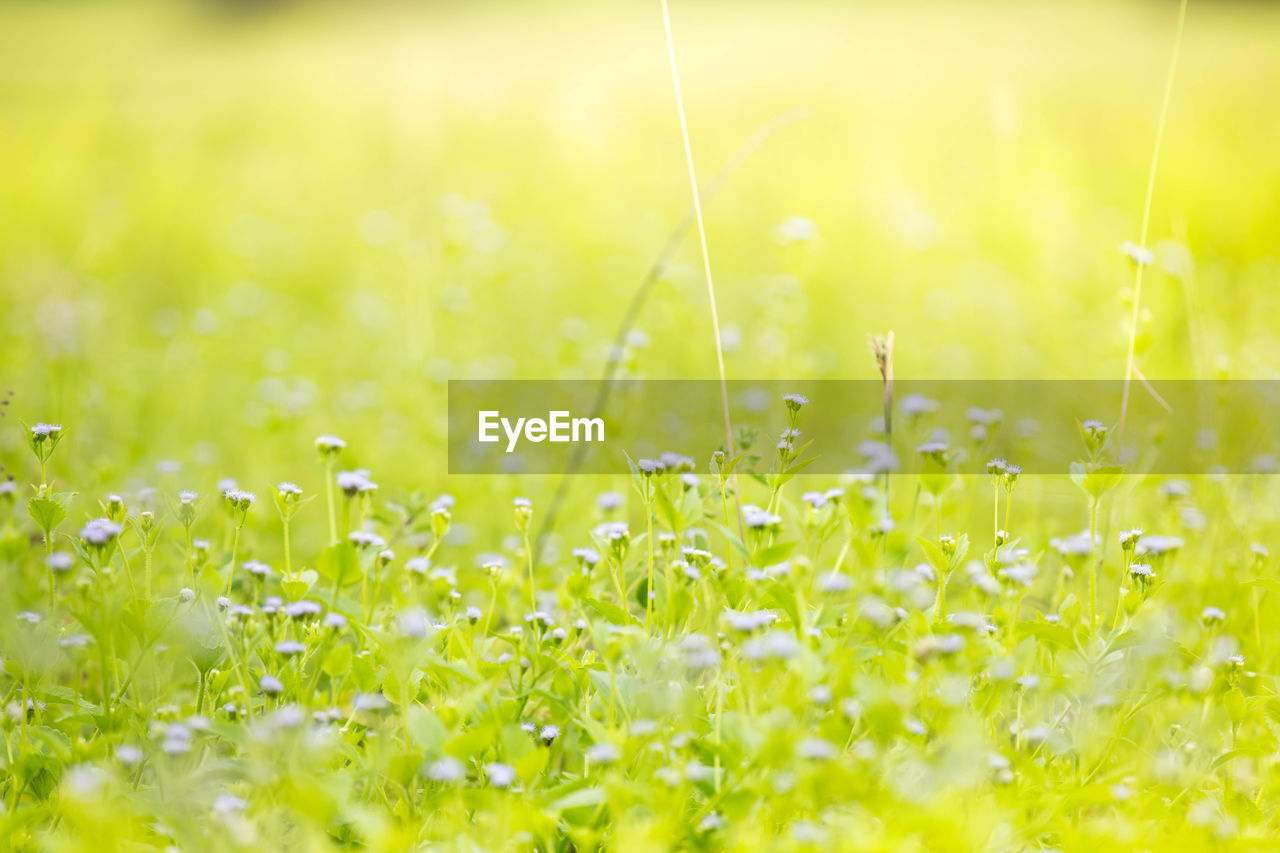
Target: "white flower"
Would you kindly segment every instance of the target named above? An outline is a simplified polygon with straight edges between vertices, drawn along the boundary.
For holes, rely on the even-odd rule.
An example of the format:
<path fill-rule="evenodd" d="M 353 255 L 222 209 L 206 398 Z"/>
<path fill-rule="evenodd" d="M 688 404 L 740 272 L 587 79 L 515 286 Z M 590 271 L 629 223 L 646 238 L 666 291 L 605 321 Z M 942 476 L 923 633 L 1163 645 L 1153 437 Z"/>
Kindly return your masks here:
<path fill-rule="evenodd" d="M 372 482 L 368 471 L 364 469 L 356 470 L 338 472 L 335 476 L 336 483 L 341 490 L 350 497 L 363 493 L 374 491 L 379 487 Z"/>
<path fill-rule="evenodd" d="M 123 529 L 121 525 L 106 518 L 99 518 L 87 522 L 82 528 L 79 533 L 80 538 L 88 544 L 98 546 L 107 545 L 122 533 Z"/>
<path fill-rule="evenodd" d="M 261 677 L 260 682 L 260 687 L 263 693 L 272 696 L 278 695 L 284 691 L 284 685 L 277 677 L 268 674 Z"/>
<path fill-rule="evenodd" d="M 353 697 L 352 704 L 353 708 L 358 711 L 371 712 L 376 712 L 385 710 L 391 705 L 383 694 L 379 693 L 358 693 Z"/>
<path fill-rule="evenodd" d="M 358 546 L 362 547 L 382 549 L 385 548 L 386 543 L 384 539 L 377 534 L 365 531 L 356 530 L 349 533 L 348 536 L 349 541 Z"/>
<path fill-rule="evenodd" d="M 636 467 L 644 474 L 649 475 L 663 471 L 665 467 L 662 462 L 652 459 L 641 459 L 636 462 Z"/>
<path fill-rule="evenodd" d="M 1184 546 L 1185 540 L 1180 537 L 1163 535 L 1150 535 L 1141 537 L 1137 542 L 1136 551 L 1139 555 L 1148 555 L 1156 557 L 1175 551 Z"/>
<path fill-rule="evenodd" d="M 829 593 L 835 593 L 847 591 L 852 587 L 852 579 L 846 574 L 837 571 L 825 572 L 817 578 L 817 585 L 821 591 Z"/>
<path fill-rule="evenodd" d="M 827 740 L 819 738 L 805 738 L 797 744 L 797 753 L 803 758 L 814 760 L 825 761 L 833 759 L 839 754 L 839 747 Z"/>
<path fill-rule="evenodd" d="M 591 745 L 586 751 L 585 756 L 591 763 L 603 765 L 615 762 L 621 757 L 621 752 L 616 745 L 608 742 L 602 742 Z"/>
<path fill-rule="evenodd" d="M 936 411 L 939 407 L 939 402 L 918 393 L 912 393 L 903 397 L 899 403 L 900 410 L 909 417 L 914 417 Z"/>
<path fill-rule="evenodd" d="M 322 612 L 321 605 L 317 602 L 310 600 L 301 600 L 296 602 L 291 602 L 283 607 L 283 611 L 285 615 L 293 619 L 303 619 L 308 617 L 317 616 Z"/>
<path fill-rule="evenodd" d="M 248 509 L 256 500 L 256 494 L 252 492 L 236 488 L 231 488 L 223 491 L 224 499 L 230 503 L 241 509 Z"/>
<path fill-rule="evenodd" d="M 62 551 L 55 551 L 48 556 L 46 560 L 46 565 L 51 571 L 58 572 L 64 572 L 73 568 L 75 562 L 73 555 L 68 552 Z"/>
<path fill-rule="evenodd" d="M 620 493 L 612 491 L 607 491 L 598 496 L 596 502 L 597 508 L 606 512 L 618 509 L 624 504 L 624 498 Z"/>
<path fill-rule="evenodd" d="M 754 529 L 760 529 L 777 526 L 782 523 L 781 517 L 757 506 L 751 505 L 743 505 L 742 510 L 743 520 L 747 527 Z"/>
<path fill-rule="evenodd" d="M 1138 245 L 1132 241 L 1127 240 L 1121 243 L 1118 250 L 1123 254 L 1139 265 L 1149 265 L 1153 263 L 1155 258 L 1152 250 Z"/>
<path fill-rule="evenodd" d="M 509 765 L 499 762 L 493 762 L 485 765 L 485 773 L 491 786 L 502 789 L 508 788 L 515 782 L 516 776 L 515 770 Z"/>
<path fill-rule="evenodd" d="M 764 610 L 749 612 L 742 612 L 734 610 L 726 610 L 724 614 L 725 619 L 733 629 L 745 633 L 750 633 L 771 626 L 777 619 L 777 614 L 772 611 Z"/>
<path fill-rule="evenodd" d="M 270 567 L 266 564 L 257 560 L 250 560 L 243 563 L 243 568 L 250 574 L 259 578 L 264 578 L 271 573 Z"/>
<path fill-rule="evenodd" d="M 1201 621 L 1207 625 L 1217 624 L 1226 620 L 1226 614 L 1222 609 L 1215 606 L 1209 606 L 1204 608 L 1201 615 Z"/>
<path fill-rule="evenodd" d="M 317 449 L 323 452 L 336 452 L 346 448 L 346 442 L 342 439 L 333 435 L 321 435 L 315 439 L 315 445 Z"/>
<path fill-rule="evenodd" d="M 784 220 L 774 228 L 772 233 L 774 241 L 783 245 L 805 242 L 810 242 L 818 239 L 819 233 L 817 224 L 811 219 L 799 216 L 791 216 Z"/>
<path fill-rule="evenodd" d="M 630 535 L 628 523 L 621 521 L 607 522 L 599 525 L 594 529 L 595 534 L 608 541 L 617 541 L 629 539 Z"/>
<path fill-rule="evenodd" d="M 304 644 L 300 642 L 292 640 L 286 640 L 278 643 L 274 647 L 276 652 L 281 655 L 287 657 L 293 656 L 305 652 L 306 648 Z"/>
<path fill-rule="evenodd" d="M 553 742 L 560 736 L 561 732 L 559 727 L 553 724 L 547 724 L 542 727 L 538 734 L 539 739 L 545 744 L 549 746 Z"/>
<path fill-rule="evenodd" d="M 277 492 L 284 496 L 301 496 L 303 492 L 300 486 L 290 481 L 281 481 L 276 488 Z"/>
<path fill-rule="evenodd" d="M 429 780 L 442 783 L 450 783 L 459 781 L 465 778 L 465 767 L 458 759 L 446 756 L 431 763 L 426 770 L 426 775 Z"/>
<path fill-rule="evenodd" d="M 800 645 L 794 634 L 788 631 L 772 630 L 749 640 L 743 644 L 742 653 L 744 658 L 756 661 L 773 659 L 780 660 L 793 657 L 799 653 L 801 649 Z"/>
<path fill-rule="evenodd" d="M 692 471 L 696 466 L 695 460 L 691 457 L 669 451 L 661 454 L 659 460 L 662 466 L 669 470 L 675 471 L 686 472 Z"/>
<path fill-rule="evenodd" d="M 401 613 L 397 619 L 397 626 L 401 633 L 412 639 L 421 639 L 427 637 L 432 631 L 432 625 L 425 611 L 418 609 L 411 609 Z"/>
<path fill-rule="evenodd" d="M 63 428 L 61 424 L 52 424 L 39 422 L 30 428 L 31 434 L 38 439 L 43 439 L 61 434 Z"/>
<path fill-rule="evenodd" d="M 787 408 L 793 411 L 797 411 L 810 402 L 808 397 L 802 394 L 796 393 L 786 393 L 781 396 Z"/>

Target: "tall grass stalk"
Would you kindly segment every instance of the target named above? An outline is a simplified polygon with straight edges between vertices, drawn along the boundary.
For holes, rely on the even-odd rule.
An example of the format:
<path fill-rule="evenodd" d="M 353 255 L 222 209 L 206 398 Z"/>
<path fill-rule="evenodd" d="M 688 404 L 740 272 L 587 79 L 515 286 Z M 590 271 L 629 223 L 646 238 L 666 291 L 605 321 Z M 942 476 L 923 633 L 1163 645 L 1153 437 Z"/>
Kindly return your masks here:
<path fill-rule="evenodd" d="M 1147 243 L 1152 202 L 1161 146 L 1165 129 L 1185 23 L 1187 0 L 1180 0 L 1179 11 L 1173 48 L 1166 77 L 1160 113 L 1148 173 L 1138 245 L 1145 248 Z M 1130 394 L 1130 388 L 1135 369 L 1135 352 L 1139 321 L 1144 268 L 1146 264 L 1140 260 L 1135 263 L 1135 279 L 1130 322 L 1130 334 L 1128 342 L 1120 418 L 1117 428 L 1117 448 L 1124 431 Z"/>
<path fill-rule="evenodd" d="M 725 432 L 725 447 L 728 458 L 732 459 L 734 446 L 728 398 L 726 373 L 715 292 L 699 190 L 691 147 L 673 39 L 667 0 L 660 0 L 662 9 L 668 54 L 687 165 L 706 281 L 720 384 L 722 408 Z M 735 487 L 735 501 L 739 492 Z M 738 513 L 741 524 L 740 506 Z"/>

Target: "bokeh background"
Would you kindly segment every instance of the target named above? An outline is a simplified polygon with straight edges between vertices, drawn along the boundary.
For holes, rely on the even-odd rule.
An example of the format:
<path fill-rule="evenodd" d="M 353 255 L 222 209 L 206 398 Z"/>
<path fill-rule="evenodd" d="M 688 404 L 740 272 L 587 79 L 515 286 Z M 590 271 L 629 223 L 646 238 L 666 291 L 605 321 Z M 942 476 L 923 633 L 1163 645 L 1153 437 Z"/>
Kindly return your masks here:
<path fill-rule="evenodd" d="M 16 419 L 62 421 L 71 431 L 58 465 L 106 484 L 209 488 L 224 475 L 260 489 L 284 477 L 319 488 L 312 437 L 338 432 L 386 488 L 489 492 L 496 481 L 448 481 L 443 436 L 446 379 L 592 377 L 600 373 L 623 310 L 690 200 L 658 3 L 0 3 L 0 380 L 14 393 L 0 447 L 11 471 L 24 465 Z M 731 378 L 874 378 L 866 333 L 896 330 L 898 376 L 950 378 L 1118 378 L 1123 374 L 1132 265 L 1117 247 L 1136 235 L 1177 11 L 1175 2 L 731 3 L 675 1 L 673 18 L 695 156 L 705 181 L 763 124 L 800 107 L 806 116 L 773 134 L 731 177 L 706 212 Z M 1192 2 L 1156 188 L 1150 242 L 1158 258 L 1146 285 L 1138 364 L 1149 377 L 1276 377 L 1280 214 L 1279 5 Z M 627 345 L 623 376 L 714 377 L 715 359 L 695 239 L 686 241 L 654 290 Z"/>

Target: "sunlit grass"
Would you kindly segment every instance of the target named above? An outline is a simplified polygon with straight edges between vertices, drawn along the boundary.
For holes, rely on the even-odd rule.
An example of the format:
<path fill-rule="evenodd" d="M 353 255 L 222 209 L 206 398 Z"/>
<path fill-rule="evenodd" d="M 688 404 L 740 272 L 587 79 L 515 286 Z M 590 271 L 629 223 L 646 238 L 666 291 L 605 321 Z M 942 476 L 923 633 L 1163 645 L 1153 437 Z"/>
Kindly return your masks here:
<path fill-rule="evenodd" d="M 712 447 L 625 480 L 581 479 L 541 560 L 529 552 L 554 482 L 445 476 L 445 378 L 599 376 L 621 313 L 689 201 L 658 6 L 585 4 L 349 12 L 318 5 L 238 18 L 174 4 L 0 6 L 0 382 L 13 391 L 0 422 L 0 483 L 1 838 L 20 848 L 456 848 L 969 849 L 1264 846 L 1275 833 L 1274 582 L 1266 576 L 1278 518 L 1267 478 L 1115 479 L 1103 452 L 1118 411 L 1083 432 L 1077 478 L 946 475 L 963 440 L 926 448 L 938 469 L 918 482 L 789 476 L 785 447 L 772 477 L 736 483 Z M 729 378 L 874 378 L 866 332 L 893 328 L 896 376 L 1120 378 L 1128 353 L 1132 262 L 1119 247 L 1137 239 L 1175 4 L 694 5 L 672 3 L 694 156 L 705 179 L 774 116 L 810 108 L 751 155 L 706 210 Z M 1276 9 L 1192 2 L 1157 178 L 1134 361 L 1148 377 L 1273 376 L 1280 174 Z M 621 361 L 627 377 L 716 376 L 698 247 L 689 240 L 646 303 Z"/>

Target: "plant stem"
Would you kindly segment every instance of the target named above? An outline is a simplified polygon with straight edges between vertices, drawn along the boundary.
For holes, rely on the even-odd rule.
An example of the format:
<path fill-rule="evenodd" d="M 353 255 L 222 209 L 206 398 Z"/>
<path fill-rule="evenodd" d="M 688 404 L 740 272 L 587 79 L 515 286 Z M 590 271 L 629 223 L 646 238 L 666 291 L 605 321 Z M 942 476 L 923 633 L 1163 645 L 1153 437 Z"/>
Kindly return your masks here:
<path fill-rule="evenodd" d="M 1098 497 L 1091 500 L 1090 511 L 1090 534 L 1089 571 L 1090 611 L 1091 616 L 1090 623 L 1090 636 L 1095 636 L 1098 622 L 1097 603 L 1097 563 L 1101 558 L 1101 554 L 1095 554 L 1096 544 L 1097 512 L 1099 501 Z"/>
<path fill-rule="evenodd" d="M 238 556 L 238 545 L 242 526 L 242 522 L 236 524 L 234 531 L 231 558 L 228 574 L 226 589 L 224 595 L 229 597 L 231 592 L 233 583 Z"/>
<path fill-rule="evenodd" d="M 338 541 L 334 489 L 334 481 L 333 462 L 331 458 L 326 457 L 324 465 L 326 474 L 326 493 L 330 538 L 330 544 L 334 544 Z"/>
<path fill-rule="evenodd" d="M 646 591 L 646 629 L 652 632 L 652 624 L 654 589 L 654 553 L 652 511 L 653 484 L 646 476 L 646 487 L 645 506 L 648 553 L 648 583 Z"/>
<path fill-rule="evenodd" d="M 531 613 L 537 614 L 536 588 L 534 570 L 534 559 L 527 526 L 523 532 L 523 542 L 526 553 L 531 603 Z"/>
<path fill-rule="evenodd" d="M 286 575 L 292 577 L 289 521 L 286 518 L 283 522 L 283 536 L 285 567 Z"/>

